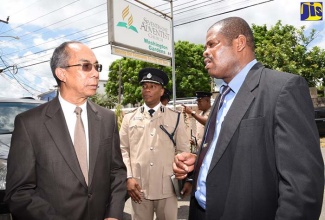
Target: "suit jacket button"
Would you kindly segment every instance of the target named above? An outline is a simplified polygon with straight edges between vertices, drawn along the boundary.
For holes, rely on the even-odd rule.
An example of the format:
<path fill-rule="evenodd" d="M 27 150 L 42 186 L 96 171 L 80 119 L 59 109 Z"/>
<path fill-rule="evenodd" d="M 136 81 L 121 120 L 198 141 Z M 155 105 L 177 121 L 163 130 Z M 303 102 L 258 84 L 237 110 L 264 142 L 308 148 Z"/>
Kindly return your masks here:
<path fill-rule="evenodd" d="M 91 198 L 92 196 L 92 194 L 90 192 L 88 195 L 88 198 Z"/>

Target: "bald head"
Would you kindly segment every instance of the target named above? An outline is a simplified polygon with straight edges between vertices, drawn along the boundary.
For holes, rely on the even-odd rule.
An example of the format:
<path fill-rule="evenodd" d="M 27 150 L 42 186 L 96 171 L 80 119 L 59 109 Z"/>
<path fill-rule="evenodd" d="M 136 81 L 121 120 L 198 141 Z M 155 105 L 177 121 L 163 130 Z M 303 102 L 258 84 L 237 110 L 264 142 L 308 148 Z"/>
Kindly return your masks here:
<path fill-rule="evenodd" d="M 251 29 L 247 22 L 243 19 L 238 17 L 229 17 L 224 19 L 217 22 L 210 27 L 208 31 L 213 28 L 217 26 L 219 27 L 219 32 L 228 40 L 229 44 L 232 44 L 232 41 L 238 37 L 240 35 L 244 35 L 246 38 L 246 42 L 247 46 L 251 48 L 254 52 L 255 47 L 253 34 Z"/>

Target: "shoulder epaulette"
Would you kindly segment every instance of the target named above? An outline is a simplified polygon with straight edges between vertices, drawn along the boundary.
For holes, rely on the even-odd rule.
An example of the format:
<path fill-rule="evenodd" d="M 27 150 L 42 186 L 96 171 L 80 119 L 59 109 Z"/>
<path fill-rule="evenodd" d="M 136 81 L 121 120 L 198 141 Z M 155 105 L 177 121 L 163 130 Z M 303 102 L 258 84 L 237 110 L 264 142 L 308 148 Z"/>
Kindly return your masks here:
<path fill-rule="evenodd" d="M 127 111 L 125 114 L 131 113 L 136 111 L 138 108 L 135 108 L 135 109 Z"/>

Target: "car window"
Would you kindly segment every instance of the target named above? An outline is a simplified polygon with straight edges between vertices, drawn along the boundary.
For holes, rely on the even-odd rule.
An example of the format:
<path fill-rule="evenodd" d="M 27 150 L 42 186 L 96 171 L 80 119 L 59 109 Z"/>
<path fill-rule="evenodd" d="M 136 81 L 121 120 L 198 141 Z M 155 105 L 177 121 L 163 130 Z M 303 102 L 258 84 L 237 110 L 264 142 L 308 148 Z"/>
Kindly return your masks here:
<path fill-rule="evenodd" d="M 17 114 L 18 114 L 25 111 L 35 107 L 39 105 L 39 103 L 25 103 L 13 102 L 11 103 L 0 103 L 0 134 L 12 133 L 14 128 L 14 120 Z"/>

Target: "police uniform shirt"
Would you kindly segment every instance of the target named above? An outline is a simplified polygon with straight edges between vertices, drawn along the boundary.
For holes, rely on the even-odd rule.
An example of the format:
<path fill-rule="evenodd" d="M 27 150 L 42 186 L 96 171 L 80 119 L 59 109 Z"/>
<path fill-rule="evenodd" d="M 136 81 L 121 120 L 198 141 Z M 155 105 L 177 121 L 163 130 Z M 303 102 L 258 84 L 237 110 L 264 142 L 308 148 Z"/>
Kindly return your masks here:
<path fill-rule="evenodd" d="M 173 173 L 172 165 L 175 154 L 183 151 L 190 152 L 190 147 L 186 133 L 184 120 L 182 114 L 180 114 L 179 123 L 175 132 L 174 139 L 176 142 L 176 147 L 165 132 L 159 127 L 162 126 L 170 133 L 174 131 L 177 121 L 178 113 L 166 107 L 159 104 L 152 118 L 144 105 L 129 113 L 124 116 L 120 130 L 120 134 L 121 150 L 124 162 L 127 168 L 127 176 L 132 176 L 140 186 L 144 194 L 144 198 L 152 200 L 168 198 L 175 195 L 170 177 Z"/>
<path fill-rule="evenodd" d="M 205 125 L 201 124 L 200 122 L 196 121 L 196 132 L 197 144 L 197 148 L 198 150 L 201 145 L 202 140 L 204 133 Z M 204 118 L 208 118 L 209 115 L 211 110 L 211 106 L 209 109 L 203 112 L 202 110 L 200 113 L 200 115 L 206 117 Z"/>

